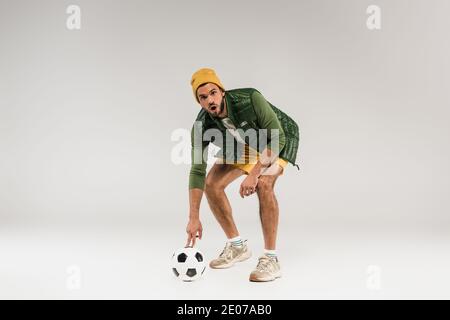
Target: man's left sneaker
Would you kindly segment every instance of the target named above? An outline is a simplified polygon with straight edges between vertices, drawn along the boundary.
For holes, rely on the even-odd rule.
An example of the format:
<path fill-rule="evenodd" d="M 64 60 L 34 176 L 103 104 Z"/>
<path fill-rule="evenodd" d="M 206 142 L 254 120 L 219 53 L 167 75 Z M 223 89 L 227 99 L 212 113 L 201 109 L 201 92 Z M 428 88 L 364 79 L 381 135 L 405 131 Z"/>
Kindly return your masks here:
<path fill-rule="evenodd" d="M 250 275 L 249 280 L 253 282 L 263 282 L 272 281 L 276 279 L 281 277 L 281 270 L 280 265 L 277 258 L 272 258 L 266 255 L 264 255 L 259 258 L 258 264 L 256 268 Z"/>

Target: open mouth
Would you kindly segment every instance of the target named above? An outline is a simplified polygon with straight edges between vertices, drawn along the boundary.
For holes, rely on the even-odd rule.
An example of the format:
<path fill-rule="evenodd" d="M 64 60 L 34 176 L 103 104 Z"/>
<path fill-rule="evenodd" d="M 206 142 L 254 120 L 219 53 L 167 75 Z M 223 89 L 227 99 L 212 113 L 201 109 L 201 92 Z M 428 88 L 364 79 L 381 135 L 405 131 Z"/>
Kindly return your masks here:
<path fill-rule="evenodd" d="M 215 111 L 217 108 L 217 106 L 214 106 L 210 107 L 211 112 L 212 111 Z"/>

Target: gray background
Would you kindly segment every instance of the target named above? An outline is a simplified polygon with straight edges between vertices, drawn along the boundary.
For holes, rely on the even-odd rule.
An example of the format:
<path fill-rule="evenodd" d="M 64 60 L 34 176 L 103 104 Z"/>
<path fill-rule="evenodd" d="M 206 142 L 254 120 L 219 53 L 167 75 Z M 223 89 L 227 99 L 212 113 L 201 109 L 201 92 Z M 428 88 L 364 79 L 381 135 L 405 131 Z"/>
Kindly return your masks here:
<path fill-rule="evenodd" d="M 450 3 L 446 1 L 161 1 L 0 1 L 0 247 L 3 257 L 0 267 L 0 298 L 187 298 L 240 298 L 345 298 L 450 297 L 447 270 L 450 266 L 449 171 L 450 44 L 448 39 Z M 222 273 L 209 271 L 201 281 L 187 285 L 172 277 L 169 266 L 172 251 L 184 244 L 188 211 L 188 164 L 176 165 L 171 162 L 172 132 L 180 127 L 189 130 L 199 109 L 189 85 L 191 74 L 201 67 L 214 67 L 226 88 L 254 87 L 298 122 L 302 133 L 299 154 L 300 172 L 290 165 L 276 187 L 281 211 L 278 249 L 286 278 L 258 288 L 246 280 L 263 248 L 255 196 L 244 200 L 238 197 L 239 181 L 229 187 L 229 197 L 242 235 L 250 240 L 255 254 L 253 261 Z M 225 238 L 203 200 L 201 215 L 205 230 L 200 246 L 209 259 L 219 254 Z M 382 30 L 371 31 L 366 28 L 366 8 L 373 3 L 381 7 Z M 72 3 L 81 6 L 81 30 L 71 31 L 66 28 L 66 7 Z M 66 287 L 68 265 L 80 266 L 84 286 L 74 291 Z M 375 291 L 367 287 L 367 268 L 373 264 L 381 269 L 383 286 Z"/>

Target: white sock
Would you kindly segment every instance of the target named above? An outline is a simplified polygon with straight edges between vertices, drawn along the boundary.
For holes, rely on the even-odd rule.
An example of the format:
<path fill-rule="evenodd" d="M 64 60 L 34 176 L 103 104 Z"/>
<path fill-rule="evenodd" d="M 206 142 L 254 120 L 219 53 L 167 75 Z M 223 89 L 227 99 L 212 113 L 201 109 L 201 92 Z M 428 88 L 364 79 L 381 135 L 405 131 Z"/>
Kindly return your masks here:
<path fill-rule="evenodd" d="M 228 240 L 229 243 L 231 243 L 231 245 L 235 247 L 238 246 L 242 246 L 243 244 L 243 242 L 240 236 L 239 236 L 229 239 Z"/>
<path fill-rule="evenodd" d="M 271 250 L 265 249 L 264 252 L 264 254 L 270 257 L 271 258 L 277 258 L 277 255 L 276 250 Z"/>

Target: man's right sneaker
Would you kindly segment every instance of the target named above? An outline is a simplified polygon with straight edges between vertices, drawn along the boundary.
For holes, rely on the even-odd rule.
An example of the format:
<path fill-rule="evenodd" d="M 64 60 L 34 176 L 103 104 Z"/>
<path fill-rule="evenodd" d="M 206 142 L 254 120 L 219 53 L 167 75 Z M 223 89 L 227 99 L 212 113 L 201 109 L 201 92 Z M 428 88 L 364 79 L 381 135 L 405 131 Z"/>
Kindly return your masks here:
<path fill-rule="evenodd" d="M 222 252 L 219 257 L 213 260 L 209 264 L 211 268 L 218 269 L 223 269 L 232 267 L 236 262 L 240 262 L 246 260 L 251 257 L 251 252 L 248 248 L 247 244 L 247 240 L 244 240 L 242 246 L 232 246 L 232 244 L 228 242 Z"/>

